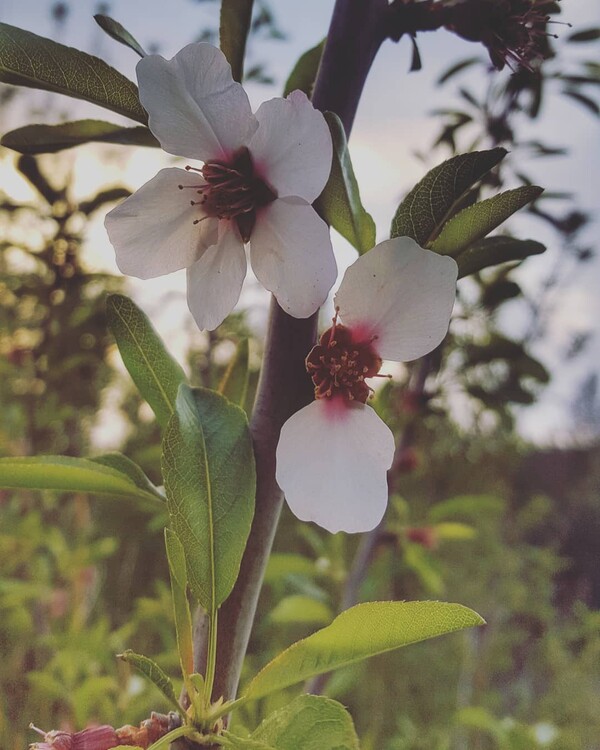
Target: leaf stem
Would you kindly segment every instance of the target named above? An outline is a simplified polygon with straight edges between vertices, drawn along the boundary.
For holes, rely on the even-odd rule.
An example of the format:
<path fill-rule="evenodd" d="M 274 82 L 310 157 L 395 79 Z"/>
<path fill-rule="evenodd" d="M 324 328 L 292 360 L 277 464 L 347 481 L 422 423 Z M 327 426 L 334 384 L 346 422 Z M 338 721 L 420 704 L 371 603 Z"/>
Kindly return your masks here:
<path fill-rule="evenodd" d="M 311 401 L 312 388 L 304 366 L 304 359 L 316 340 L 318 312 L 303 320 L 289 317 L 272 298 L 263 365 L 251 425 L 256 460 L 257 476 L 256 512 L 237 582 L 232 593 L 221 608 L 218 631 L 217 664 L 212 700 L 222 696 L 228 701 L 235 697 L 264 574 L 282 507 L 283 496 L 275 480 L 275 452 L 282 424 L 295 412 Z M 337 0 L 313 96 L 313 104 L 322 111 L 329 110 L 337 113 L 349 134 L 367 75 L 385 34 L 385 13 L 388 6 L 387 0 Z M 196 654 L 207 654 L 201 641 L 195 649 Z M 198 628 L 198 634 L 206 631 Z"/>

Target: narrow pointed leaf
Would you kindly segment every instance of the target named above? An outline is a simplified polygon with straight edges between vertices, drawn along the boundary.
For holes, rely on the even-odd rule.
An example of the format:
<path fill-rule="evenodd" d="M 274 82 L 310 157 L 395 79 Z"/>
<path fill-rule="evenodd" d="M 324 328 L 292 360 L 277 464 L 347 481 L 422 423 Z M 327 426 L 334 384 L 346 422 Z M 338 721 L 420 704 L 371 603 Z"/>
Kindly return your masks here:
<path fill-rule="evenodd" d="M 352 719 L 347 710 L 339 703 L 323 696 L 311 695 L 301 695 L 287 705 L 268 716 L 251 736 L 251 739 L 262 742 L 279 750 L 342 750 L 359 750 L 359 743 Z"/>
<path fill-rule="evenodd" d="M 254 700 L 309 678 L 409 644 L 484 623 L 483 619 L 473 611 L 460 605 L 431 601 L 419 602 L 375 602 L 360 604 L 342 613 L 328 626 L 291 646 L 265 666 L 249 684 L 243 697 L 247 700 Z"/>
<path fill-rule="evenodd" d="M 171 526 L 185 549 L 189 585 L 194 595 L 210 614 L 227 598 L 236 580 L 253 516 L 256 478 L 252 446 L 245 412 L 221 395 L 207 389 L 192 389 L 182 384 L 177 400 L 176 410 L 169 421 L 163 440 L 163 473 Z"/>
<path fill-rule="evenodd" d="M 179 385 L 186 380 L 183 370 L 167 351 L 163 343 L 147 317 L 127 296 L 114 294 L 107 297 L 107 316 L 109 326 L 114 336 L 125 365 L 141 394 L 152 408 L 161 426 L 165 427 L 174 409 Z"/>
<path fill-rule="evenodd" d="M 56 92 L 91 102 L 142 123 L 147 124 L 147 115 L 139 101 L 138 90 L 135 84 L 99 58 L 10 25 L 0 23 L 0 81 L 7 83 Z"/>
<path fill-rule="evenodd" d="M 475 242 L 482 239 L 517 211 L 536 198 L 543 192 L 542 188 L 531 185 L 526 185 L 512 190 L 506 191 L 486 200 L 474 204 L 464 209 L 450 219 L 444 226 L 435 242 L 431 245 L 431 249 L 440 254 L 456 256 Z"/>
<path fill-rule="evenodd" d="M 483 239 L 473 244 L 455 258 L 459 268 L 459 278 L 476 273 L 486 268 L 513 261 L 521 261 L 532 255 L 537 255 L 545 252 L 546 248 L 543 244 L 533 240 L 521 240 L 506 236 L 496 236 Z"/>
<path fill-rule="evenodd" d="M 111 468 L 128 477 L 142 492 L 153 494 L 160 502 L 165 502 L 165 498 L 156 487 L 149 479 L 139 465 L 121 453 L 117 452 L 112 452 L 88 459 L 96 463 Z"/>
<path fill-rule="evenodd" d="M 325 117 L 331 133 L 333 144 L 333 156 L 332 169 L 327 183 L 316 203 L 317 209 L 324 219 L 357 249 L 362 255 L 375 245 L 375 223 L 362 204 L 348 149 L 344 128 L 338 116 L 331 112 L 326 112 Z"/>
<path fill-rule="evenodd" d="M 194 666 L 193 655 L 193 635 L 191 615 L 187 595 L 187 575 L 185 553 L 183 547 L 176 534 L 171 529 L 165 528 L 165 541 L 170 575 L 178 648 L 182 670 L 185 680 L 193 671 Z"/>
<path fill-rule="evenodd" d="M 133 50 L 141 57 L 147 56 L 146 52 L 137 40 L 119 22 L 108 16 L 100 14 L 97 14 L 93 17 L 98 24 L 109 36 Z"/>
<path fill-rule="evenodd" d="M 247 39 L 251 24 L 253 0 L 222 0 L 221 4 L 220 27 L 220 48 L 225 55 L 231 66 L 234 80 L 241 82 L 243 75 L 244 59 Z"/>
<path fill-rule="evenodd" d="M 149 489 L 145 489 L 126 472 L 90 459 L 48 455 L 44 456 L 13 458 L 0 458 L 0 487 L 10 489 L 31 489 L 80 492 L 87 492 L 99 495 L 140 499 L 157 504 L 159 500 L 157 493 Z"/>
<path fill-rule="evenodd" d="M 433 169 L 410 191 L 397 210 L 392 222 L 391 237 L 410 236 L 422 247 L 427 247 L 437 236 L 442 227 L 453 213 L 457 205 L 469 189 L 506 156 L 507 152 L 504 148 L 496 148 L 491 150 L 459 155 L 444 162 Z"/>
<path fill-rule="evenodd" d="M 116 656 L 123 661 L 132 665 L 147 679 L 156 686 L 178 713 L 183 711 L 177 700 L 173 684 L 170 679 L 162 669 L 152 660 L 145 656 L 134 653 L 132 650 L 128 650 Z"/>
<path fill-rule="evenodd" d="M 81 120 L 54 125 L 37 124 L 25 126 L 9 132 L 4 135 L 1 140 L 2 145 L 23 154 L 30 154 L 53 153 L 91 142 L 111 143 L 115 144 L 157 147 L 160 145 L 148 128 L 143 126 L 125 127 L 102 121 L 94 120 Z"/>
<path fill-rule="evenodd" d="M 285 97 L 294 90 L 302 90 L 310 99 L 313 89 L 326 41 L 326 38 L 304 53 L 303 53 L 296 63 L 285 84 L 283 96 Z"/>
<path fill-rule="evenodd" d="M 249 346 L 248 339 L 242 339 L 237 346 L 236 351 L 227 369 L 219 386 L 219 392 L 234 403 L 243 408 L 246 398 L 248 386 L 248 378 Z"/>

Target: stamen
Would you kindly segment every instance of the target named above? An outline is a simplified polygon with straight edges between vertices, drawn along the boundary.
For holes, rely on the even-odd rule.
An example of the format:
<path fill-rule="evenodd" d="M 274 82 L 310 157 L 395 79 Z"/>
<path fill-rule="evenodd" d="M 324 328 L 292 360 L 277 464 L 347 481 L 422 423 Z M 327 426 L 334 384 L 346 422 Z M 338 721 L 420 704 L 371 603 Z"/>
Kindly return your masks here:
<path fill-rule="evenodd" d="M 42 730 L 38 728 L 32 723 L 30 723 L 29 726 L 29 728 L 33 730 L 39 734 L 45 737 L 47 733 Z"/>

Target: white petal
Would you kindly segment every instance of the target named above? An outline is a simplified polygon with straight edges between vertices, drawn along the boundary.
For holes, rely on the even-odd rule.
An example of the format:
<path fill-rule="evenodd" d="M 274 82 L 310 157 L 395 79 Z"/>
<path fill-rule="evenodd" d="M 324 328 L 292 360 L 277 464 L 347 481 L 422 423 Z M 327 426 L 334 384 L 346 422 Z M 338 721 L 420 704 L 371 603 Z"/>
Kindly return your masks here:
<path fill-rule="evenodd" d="M 158 55 L 145 56 L 137 65 L 140 100 L 149 115 L 149 126 L 165 151 L 177 155 L 204 161 L 229 157 L 233 151 L 246 144 L 258 126 L 248 99 L 241 85 L 233 80 L 230 66 L 222 52 L 210 44 L 198 43 L 186 46 L 169 61 Z"/>
<path fill-rule="evenodd" d="M 293 513 L 303 521 L 313 521 L 333 533 L 341 530 L 352 533 L 371 530 L 381 521 L 387 505 L 388 493 L 386 473 L 392 463 L 394 452 L 394 441 L 392 433 L 371 407 L 358 403 L 349 404 L 341 400 L 322 400 L 315 401 L 292 416 L 283 426 L 276 454 L 276 478 Z"/>
<path fill-rule="evenodd" d="M 236 226 L 228 221 L 220 221 L 219 226 L 219 234 L 218 243 L 209 248 L 196 263 L 187 270 L 187 294 L 188 306 L 199 328 L 211 330 L 216 329 L 234 307 L 239 298 L 247 267 L 244 247 Z"/>
<path fill-rule="evenodd" d="M 275 295 L 280 306 L 293 317 L 306 318 L 316 311 L 324 302 L 337 276 L 337 267 L 327 226 L 310 205 L 299 198 L 276 199 L 260 212 L 250 240 L 252 267 L 261 284 Z"/>
<path fill-rule="evenodd" d="M 412 238 L 402 237 L 383 242 L 362 256 L 347 269 L 335 299 L 343 324 L 358 330 L 366 338 L 377 335 L 374 347 L 382 358 L 397 361 L 408 361 L 421 357 L 435 348 L 446 335 L 456 294 L 457 266 L 454 259 L 420 248 Z"/>
<path fill-rule="evenodd" d="M 216 242 L 218 220 L 206 217 L 196 225 L 194 221 L 205 216 L 198 206 L 191 206 L 190 201 L 196 196 L 192 188 L 179 189 L 178 185 L 191 186 L 198 184 L 198 176 L 180 169 L 170 168 L 161 170 L 157 175 L 107 214 L 105 224 L 111 242 L 115 249 L 118 268 L 125 274 L 147 279 L 170 273 L 192 265 L 205 248 Z"/>
<path fill-rule="evenodd" d="M 298 196 L 311 203 L 320 195 L 326 183 L 331 169 L 332 145 L 329 129 L 322 113 L 315 109 L 305 94 L 295 90 L 286 99 L 276 98 L 262 104 L 256 114 L 259 126 L 249 145 L 256 170 L 277 193 L 279 197 Z"/>

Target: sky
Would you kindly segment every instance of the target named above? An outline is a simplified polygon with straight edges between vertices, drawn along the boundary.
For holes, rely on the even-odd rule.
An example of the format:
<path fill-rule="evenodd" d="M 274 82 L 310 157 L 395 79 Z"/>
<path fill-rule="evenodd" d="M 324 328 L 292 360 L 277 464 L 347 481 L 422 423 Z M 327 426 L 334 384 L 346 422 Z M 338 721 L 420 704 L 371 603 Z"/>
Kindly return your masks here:
<path fill-rule="evenodd" d="M 479 53 L 478 49 L 446 32 L 419 35 L 424 70 L 409 75 L 410 41 L 385 42 L 369 75 L 350 141 L 350 149 L 364 204 L 376 221 L 379 241 L 388 237 L 391 218 L 401 198 L 427 171 L 414 152 L 427 152 L 439 128 L 430 111 L 454 103 L 454 85 L 436 90 L 435 81 L 453 60 Z M 537 405 L 522 411 L 518 420 L 523 435 L 540 443 L 557 443 L 573 437 L 568 409 L 585 374 L 593 370 L 600 373 L 600 339 L 597 322 L 600 318 L 600 262 L 599 258 L 564 286 L 554 302 L 549 319 L 549 335 L 535 351 L 551 369 L 554 378 Z M 580 208 L 597 214 L 600 191 L 600 159 L 598 121 L 576 104 L 555 97 L 545 103 L 542 119 L 522 129 L 528 136 L 571 148 L 568 157 L 532 161 L 527 165 L 536 182 L 553 191 L 575 191 Z M 263 62 L 275 80 L 274 86 L 248 84 L 248 91 L 253 106 L 281 93 L 283 84 L 299 55 L 322 39 L 328 26 L 334 0 L 272 0 L 271 6 L 287 40 L 256 40 L 249 49 L 250 62 Z M 120 21 L 148 49 L 156 49 L 169 58 L 208 25 L 217 26 L 219 3 L 193 0 L 145 1 L 113 0 L 104 11 Z M 93 0 L 73 1 L 67 21 L 61 28 L 51 21 L 46 0 L 0 0 L 0 20 L 100 56 L 134 80 L 137 56 L 105 35 L 91 19 L 99 4 Z M 175 159 L 157 150 L 86 146 L 53 158 L 57 169 L 72 166 L 76 177 L 75 191 L 80 197 L 93 192 L 100 181 L 125 183 L 134 190 Z M 150 316 L 176 353 L 181 355 L 191 336 L 198 336 L 185 304 L 185 276 L 184 272 L 154 280 L 130 282 L 129 291 Z M 88 104 L 55 95 L 27 91 L 1 120 L 2 128 L 9 129 L 32 122 L 30 106 L 37 106 L 37 121 L 56 122 L 67 109 L 70 118 L 93 117 L 119 122 L 119 117 Z M 518 276 L 526 294 L 535 298 L 547 273 L 560 255 L 556 236 L 529 219 L 517 219 L 513 225 L 520 236 L 536 238 L 549 245 L 546 254 L 529 260 L 519 269 Z M 90 226 L 84 255 L 90 268 L 119 273 L 100 218 Z M 600 4 L 595 0 L 562 0 L 563 19 L 572 23 L 576 30 L 600 24 Z M 266 319 L 267 294 L 250 278 L 240 304 L 248 309 L 250 321 L 260 330 Z M 12 169 L 13 154 L 0 154 L 0 187 L 17 199 L 28 200 L 29 188 Z M 575 362 L 565 361 L 565 351 L 573 335 L 588 330 L 595 331 L 585 355 Z M 519 336 L 525 320 L 518 307 L 508 304 L 501 320 L 506 333 Z M 340 272 L 355 259 L 355 252 L 338 236 L 334 241 Z M 589 227 L 584 239 L 594 245 L 598 231 L 598 223 Z M 599 44 L 581 46 L 581 56 L 591 59 Z M 476 87 L 484 84 L 474 77 L 466 79 Z M 570 30 L 555 26 L 557 32 L 567 35 Z"/>

